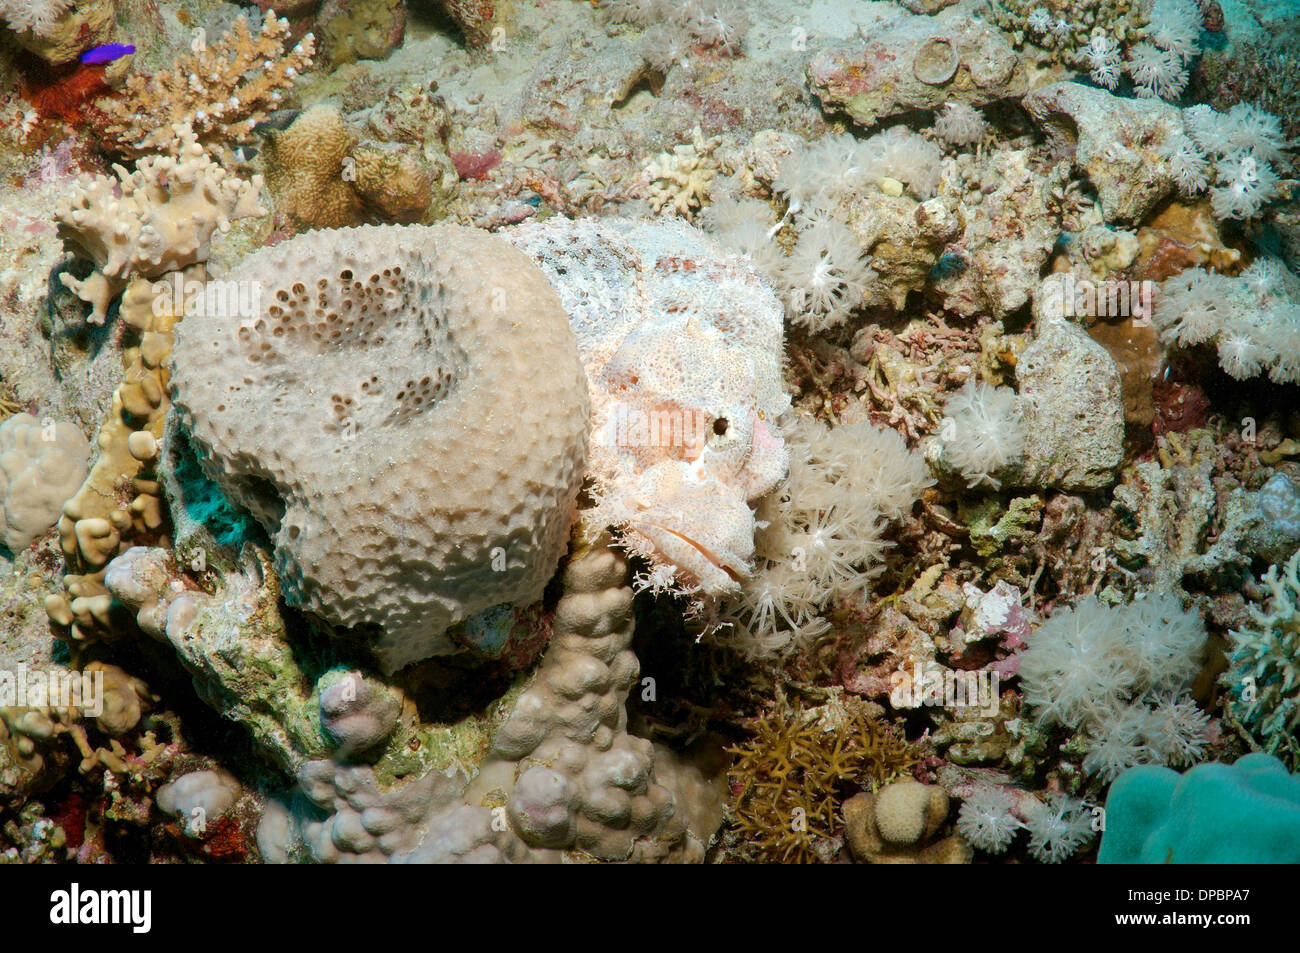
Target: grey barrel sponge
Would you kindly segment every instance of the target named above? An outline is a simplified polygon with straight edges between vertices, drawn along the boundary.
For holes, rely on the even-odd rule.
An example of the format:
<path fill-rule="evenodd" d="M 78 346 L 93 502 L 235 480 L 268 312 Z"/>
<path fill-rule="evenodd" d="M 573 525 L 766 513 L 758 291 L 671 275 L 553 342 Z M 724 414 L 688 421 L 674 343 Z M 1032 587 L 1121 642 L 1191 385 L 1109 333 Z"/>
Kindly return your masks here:
<path fill-rule="evenodd" d="M 203 468 L 231 499 L 254 515 L 271 537 L 286 600 L 336 626 L 363 629 L 387 671 L 453 649 L 446 628 L 494 604 L 536 602 L 566 549 L 568 530 L 586 463 L 590 402 L 576 341 L 562 306 L 542 273 L 524 254 L 486 232 L 454 226 L 385 226 L 312 232 L 251 255 L 223 279 L 243 304 L 258 300 L 258 308 L 188 317 L 177 329 L 172 382 L 175 405 L 203 453 Z"/>

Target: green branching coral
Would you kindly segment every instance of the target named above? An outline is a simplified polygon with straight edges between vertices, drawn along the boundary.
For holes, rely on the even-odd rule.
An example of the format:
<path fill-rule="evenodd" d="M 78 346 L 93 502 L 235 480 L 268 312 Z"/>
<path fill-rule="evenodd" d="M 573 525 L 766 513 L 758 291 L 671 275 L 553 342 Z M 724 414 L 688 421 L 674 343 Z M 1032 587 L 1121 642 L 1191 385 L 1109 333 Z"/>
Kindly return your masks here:
<path fill-rule="evenodd" d="M 816 863 L 827 859 L 842 801 L 862 789 L 879 786 L 905 774 L 918 760 L 914 750 L 892 726 L 870 715 L 863 704 L 855 701 L 819 712 L 778 707 L 755 721 L 752 738 L 729 751 L 739 756 L 730 773 L 735 825 L 758 860 L 769 862 Z"/>
<path fill-rule="evenodd" d="M 1277 756 L 1294 772 L 1300 764 L 1300 651 L 1300 551 L 1296 551 L 1284 566 L 1272 565 L 1261 582 L 1271 591 L 1266 610 L 1249 607 L 1256 628 L 1232 631 L 1229 667 L 1221 681 L 1229 691 L 1226 702 L 1228 713 L 1260 740 L 1264 751 Z"/>

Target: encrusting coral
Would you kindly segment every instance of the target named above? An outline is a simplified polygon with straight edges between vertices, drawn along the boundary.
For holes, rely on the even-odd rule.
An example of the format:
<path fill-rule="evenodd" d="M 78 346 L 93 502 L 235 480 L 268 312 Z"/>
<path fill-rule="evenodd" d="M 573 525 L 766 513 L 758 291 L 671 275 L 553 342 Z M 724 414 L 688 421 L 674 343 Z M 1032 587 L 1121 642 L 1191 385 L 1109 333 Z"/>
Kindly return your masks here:
<path fill-rule="evenodd" d="M 286 52 L 290 22 L 268 14 L 256 36 L 250 31 L 247 16 L 241 16 L 227 35 L 209 45 L 200 40 L 193 51 L 179 58 L 171 70 L 148 77 L 131 74 L 121 94 L 101 99 L 98 131 L 106 148 L 129 159 L 156 153 L 174 153 L 187 144 L 177 127 L 188 127 L 204 150 L 217 151 L 245 141 L 268 113 L 282 105 L 283 91 L 292 88 L 296 78 L 311 65 L 315 39 L 309 33 Z"/>

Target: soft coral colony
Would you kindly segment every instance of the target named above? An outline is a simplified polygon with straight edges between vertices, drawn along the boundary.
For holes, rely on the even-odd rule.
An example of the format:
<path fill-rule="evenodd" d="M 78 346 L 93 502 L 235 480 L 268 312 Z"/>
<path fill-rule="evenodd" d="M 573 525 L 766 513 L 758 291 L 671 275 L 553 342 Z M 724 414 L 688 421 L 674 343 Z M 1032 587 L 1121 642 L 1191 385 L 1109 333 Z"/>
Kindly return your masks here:
<path fill-rule="evenodd" d="M 1288 118 L 1224 79 L 1277 24 L 1266 11 L 1181 0 L 959 0 L 938 10 L 825 8 L 823 23 L 781 0 L 444 5 L 436 30 L 399 2 L 294 4 L 283 11 L 0 0 L 7 36 L 3 133 L 0 250 L 0 301 L 18 333 L 0 338 L 0 579 L 0 603 L 0 788 L 16 820 L 0 831 L 0 857 L 19 861 L 120 859 L 124 835 L 153 859 L 372 862 L 716 861 L 938 863 L 1131 859 L 1173 844 L 1179 858 L 1267 856 L 1259 831 L 1297 825 L 1290 802 L 1262 806 L 1255 788 L 1294 784 L 1300 679 L 1294 670 L 1300 539 L 1300 228 Z M 3 676 L 17 661 L 101 678 L 111 705 L 15 698 Z M 228 754 L 171 691 L 191 693 L 233 725 L 253 761 Z M 1241 821 L 1207 852 L 1184 813 L 1202 802 Z"/>

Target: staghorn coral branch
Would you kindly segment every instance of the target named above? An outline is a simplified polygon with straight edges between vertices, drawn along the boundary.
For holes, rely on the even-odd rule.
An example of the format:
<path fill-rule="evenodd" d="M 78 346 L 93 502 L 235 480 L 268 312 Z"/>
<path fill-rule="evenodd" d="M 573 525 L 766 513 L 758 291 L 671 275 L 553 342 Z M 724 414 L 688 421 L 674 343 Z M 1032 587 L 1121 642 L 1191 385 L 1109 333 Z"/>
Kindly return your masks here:
<path fill-rule="evenodd" d="M 302 70 L 311 66 L 315 50 L 314 37 L 309 33 L 289 51 L 285 50 L 289 21 L 271 16 L 267 18 L 258 34 L 254 36 L 245 17 L 240 16 L 229 33 L 210 46 L 196 38 L 193 52 L 180 57 L 171 70 L 147 78 L 136 73 L 129 78 L 122 96 L 102 101 L 99 131 L 108 150 L 131 159 L 149 153 L 174 153 L 180 144 L 172 127 L 188 123 L 200 144 L 210 152 L 247 139 L 254 127 L 265 119 L 268 110 L 277 108 L 282 90 L 289 89 Z"/>

